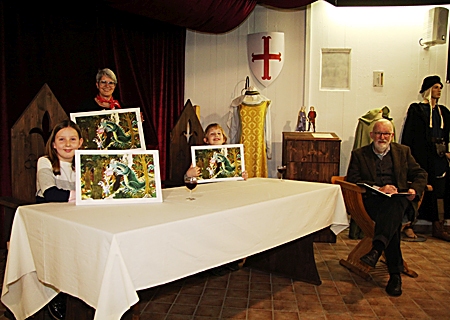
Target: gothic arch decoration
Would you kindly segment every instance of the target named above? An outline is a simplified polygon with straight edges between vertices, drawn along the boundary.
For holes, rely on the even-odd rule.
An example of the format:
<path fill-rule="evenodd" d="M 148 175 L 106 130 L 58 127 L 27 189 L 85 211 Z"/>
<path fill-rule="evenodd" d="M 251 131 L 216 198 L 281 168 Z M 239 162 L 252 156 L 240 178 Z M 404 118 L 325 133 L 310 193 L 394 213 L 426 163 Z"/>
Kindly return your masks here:
<path fill-rule="evenodd" d="M 45 145 L 52 129 L 57 123 L 68 118 L 66 113 L 59 103 L 47 84 L 44 84 L 38 93 L 30 103 L 11 129 L 11 160 L 12 194 L 13 198 L 24 202 L 31 203 L 35 202 L 36 182 L 36 163 L 38 158 L 44 154 L 45 150 Z"/>
<path fill-rule="evenodd" d="M 183 184 L 183 177 L 186 171 L 189 167 L 191 163 L 191 146 L 203 145 L 203 140 L 204 132 L 194 106 L 189 99 L 188 99 L 178 120 L 171 132 L 170 139 L 170 156 L 169 179 L 164 181 L 165 187 L 179 186 Z"/>

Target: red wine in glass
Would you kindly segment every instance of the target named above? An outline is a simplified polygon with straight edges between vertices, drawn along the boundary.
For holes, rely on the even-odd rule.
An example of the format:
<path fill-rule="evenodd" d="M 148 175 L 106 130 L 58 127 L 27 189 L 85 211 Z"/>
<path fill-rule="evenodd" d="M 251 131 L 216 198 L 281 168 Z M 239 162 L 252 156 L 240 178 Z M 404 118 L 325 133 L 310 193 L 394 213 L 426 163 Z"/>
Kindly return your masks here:
<path fill-rule="evenodd" d="M 279 180 L 283 180 L 283 174 L 286 172 L 287 168 L 286 166 L 280 165 L 282 166 L 277 166 L 277 170 L 280 174 L 281 175 L 281 179 Z"/>
<path fill-rule="evenodd" d="M 197 181 L 192 181 L 194 182 L 185 182 L 185 186 L 190 190 L 191 190 L 195 189 L 197 185 Z"/>
<path fill-rule="evenodd" d="M 190 193 L 188 198 L 186 199 L 190 200 L 194 200 L 196 199 L 192 197 L 192 190 L 194 190 L 197 186 L 197 178 L 195 177 L 186 177 L 185 182 L 184 180 L 185 186 L 186 186 Z"/>

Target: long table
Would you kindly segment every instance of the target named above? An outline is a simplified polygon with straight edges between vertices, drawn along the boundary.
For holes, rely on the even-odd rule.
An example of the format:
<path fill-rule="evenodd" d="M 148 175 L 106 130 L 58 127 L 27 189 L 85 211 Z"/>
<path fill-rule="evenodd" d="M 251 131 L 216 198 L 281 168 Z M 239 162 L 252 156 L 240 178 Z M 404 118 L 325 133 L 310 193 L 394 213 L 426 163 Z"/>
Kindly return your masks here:
<path fill-rule="evenodd" d="M 18 208 L 14 219 L 3 285 L 1 301 L 13 312 L 17 319 L 24 319 L 41 309 L 60 291 L 79 298 L 95 309 L 95 320 L 120 319 L 123 313 L 139 301 L 137 291 L 166 283 L 242 258 L 251 256 L 309 235 L 328 226 L 337 234 L 349 225 L 340 186 L 329 184 L 258 178 L 245 181 L 233 181 L 198 185 L 192 194 L 197 200 L 190 201 L 186 200 L 188 193 L 186 188 L 163 189 L 163 202 L 146 204 L 78 206 L 72 203 L 53 203 L 22 206 Z"/>

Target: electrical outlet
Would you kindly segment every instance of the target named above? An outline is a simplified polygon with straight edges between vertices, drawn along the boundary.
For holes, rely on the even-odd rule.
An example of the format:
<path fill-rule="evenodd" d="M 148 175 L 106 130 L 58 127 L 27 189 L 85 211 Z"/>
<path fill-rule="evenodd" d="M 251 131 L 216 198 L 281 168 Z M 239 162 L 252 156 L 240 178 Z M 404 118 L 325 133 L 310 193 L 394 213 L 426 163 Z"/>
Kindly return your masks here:
<path fill-rule="evenodd" d="M 384 83 L 384 72 L 382 71 L 373 71 L 373 87 L 383 87 Z"/>

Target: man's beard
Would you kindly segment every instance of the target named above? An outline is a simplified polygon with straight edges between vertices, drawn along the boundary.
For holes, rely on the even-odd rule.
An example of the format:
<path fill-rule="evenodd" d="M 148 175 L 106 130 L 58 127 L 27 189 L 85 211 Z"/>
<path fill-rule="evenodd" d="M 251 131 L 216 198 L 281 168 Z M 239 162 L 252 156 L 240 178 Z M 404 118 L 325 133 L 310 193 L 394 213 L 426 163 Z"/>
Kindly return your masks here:
<path fill-rule="evenodd" d="M 375 150 L 378 152 L 382 153 L 386 151 L 389 145 L 387 141 L 378 141 L 374 143 L 375 145 Z"/>

